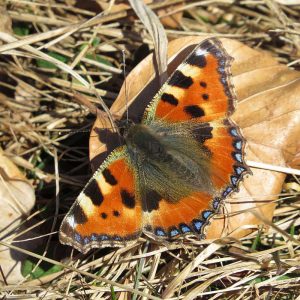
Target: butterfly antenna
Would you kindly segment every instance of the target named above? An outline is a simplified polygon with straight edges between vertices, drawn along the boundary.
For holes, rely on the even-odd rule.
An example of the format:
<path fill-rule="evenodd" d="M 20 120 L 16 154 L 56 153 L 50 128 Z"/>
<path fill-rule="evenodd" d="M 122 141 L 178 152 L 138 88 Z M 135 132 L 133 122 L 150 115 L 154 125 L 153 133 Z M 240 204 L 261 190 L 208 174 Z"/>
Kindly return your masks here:
<path fill-rule="evenodd" d="M 129 120 L 128 109 L 128 95 L 127 91 L 126 74 L 126 66 L 125 55 L 125 51 L 126 50 L 122 49 L 123 66 L 124 85 L 125 93 L 125 98 L 126 114 L 126 124 L 128 125 Z"/>
<path fill-rule="evenodd" d="M 58 134 L 60 135 L 67 134 L 72 135 L 80 133 L 89 133 L 90 131 L 90 129 L 83 130 L 79 129 L 81 130 L 65 129 L 60 129 L 59 131 L 58 129 Z"/>

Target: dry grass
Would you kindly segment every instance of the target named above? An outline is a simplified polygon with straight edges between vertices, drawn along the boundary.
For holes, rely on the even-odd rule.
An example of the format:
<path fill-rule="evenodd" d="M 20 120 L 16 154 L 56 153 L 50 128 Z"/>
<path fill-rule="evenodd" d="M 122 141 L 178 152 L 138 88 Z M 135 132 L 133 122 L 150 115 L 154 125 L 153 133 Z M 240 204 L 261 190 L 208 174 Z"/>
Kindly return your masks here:
<path fill-rule="evenodd" d="M 135 15 L 130 8 L 114 12 L 108 9 L 102 13 L 99 5 L 93 1 L 77 1 L 77 7 L 66 0 L 48 3 L 42 1 L 6 0 L 7 12 L 2 12 L 0 39 L 4 42 L 0 47 L 0 142 L 6 155 L 22 168 L 35 187 L 37 198 L 35 209 L 25 222 L 42 238 L 35 240 L 39 247 L 30 254 L 36 257 L 43 268 L 47 268 L 42 260 L 57 264 L 57 269 L 48 272 L 38 279 L 27 276 L 23 283 L 3 285 L 1 293 L 4 299 L 26 299 L 31 297 L 41 299 L 158 299 L 164 297 L 170 299 L 271 299 L 300 299 L 299 241 L 299 179 L 289 176 L 284 187 L 286 195 L 281 197 L 274 215 L 274 226 L 267 232 L 258 230 L 244 239 L 224 241 L 220 244 L 203 241 L 193 241 L 183 244 L 179 243 L 167 248 L 141 238 L 137 244 L 126 248 L 93 251 L 88 255 L 82 255 L 76 252 L 70 262 L 70 248 L 60 245 L 57 238 L 57 230 L 62 218 L 89 177 L 88 144 L 89 131 L 94 118 L 87 109 L 74 101 L 74 93 L 78 91 L 85 94 L 91 102 L 100 107 L 104 104 L 109 107 L 118 94 L 123 81 L 121 49 L 125 51 L 127 73 L 148 53 L 146 45 L 153 49 L 152 39 L 139 21 L 130 17 Z M 285 64 L 300 70 L 300 5 L 287 5 L 292 1 L 250 0 L 237 3 L 228 0 L 212 1 L 190 1 L 175 10 L 185 12 L 177 29 L 166 29 L 167 38 L 171 39 L 185 35 L 208 35 L 238 39 L 253 47 L 269 51 Z M 154 9 L 170 7 L 170 3 L 183 3 L 177 0 L 149 5 Z M 10 32 L 10 19 L 16 37 Z M 174 14 L 174 9 L 169 9 L 168 14 Z M 59 59 L 50 64 L 52 57 Z M 111 1 L 111 8 L 116 7 L 115 3 Z"/>

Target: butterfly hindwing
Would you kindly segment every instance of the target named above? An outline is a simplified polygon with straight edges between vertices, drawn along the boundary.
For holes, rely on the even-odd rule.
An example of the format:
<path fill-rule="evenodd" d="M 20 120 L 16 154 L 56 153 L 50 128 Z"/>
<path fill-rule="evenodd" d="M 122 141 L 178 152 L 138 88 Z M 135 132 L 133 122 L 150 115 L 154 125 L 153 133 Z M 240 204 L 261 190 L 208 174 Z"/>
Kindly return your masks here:
<path fill-rule="evenodd" d="M 82 252 L 85 252 L 94 247 L 98 248 L 112 246 L 120 246 L 128 244 L 137 238 L 141 234 L 142 220 L 142 212 L 140 202 L 136 196 L 134 180 L 134 173 L 127 160 L 126 147 L 115 149 L 95 173 L 79 196 L 69 212 L 63 221 L 60 230 L 60 241 L 65 244 L 71 245 Z"/>
<path fill-rule="evenodd" d="M 212 212 L 208 210 L 208 204 L 211 199 L 209 194 L 204 193 L 194 193 L 182 199 L 177 203 L 173 203 L 164 199 L 159 199 L 159 207 L 144 214 L 148 221 L 148 226 L 145 225 L 144 232 L 153 236 L 166 239 L 178 237 L 179 235 L 190 234 L 202 235 L 204 227 L 206 224 Z"/>
<path fill-rule="evenodd" d="M 205 153 L 209 162 L 207 169 L 207 174 L 210 178 L 216 192 L 209 194 L 199 191 L 192 191 L 190 195 L 176 202 L 160 199 L 156 209 L 147 214 L 148 224 L 143 231 L 159 238 L 171 238 L 183 234 L 196 233 L 203 237 L 204 230 L 210 219 L 218 210 L 221 202 L 233 191 L 237 191 L 238 184 L 245 173 L 249 170 L 244 160 L 244 150 L 245 142 L 237 126 L 228 118 L 233 112 L 236 99 L 231 82 L 230 66 L 232 59 L 227 53 L 219 40 L 212 38 L 204 41 L 197 46 L 184 62 L 180 64 L 149 105 L 144 116 L 143 122 L 150 125 L 158 121 L 164 124 L 173 124 L 179 128 L 183 128 L 182 124 L 191 124 L 192 131 L 191 138 L 196 140 L 200 147 Z"/>

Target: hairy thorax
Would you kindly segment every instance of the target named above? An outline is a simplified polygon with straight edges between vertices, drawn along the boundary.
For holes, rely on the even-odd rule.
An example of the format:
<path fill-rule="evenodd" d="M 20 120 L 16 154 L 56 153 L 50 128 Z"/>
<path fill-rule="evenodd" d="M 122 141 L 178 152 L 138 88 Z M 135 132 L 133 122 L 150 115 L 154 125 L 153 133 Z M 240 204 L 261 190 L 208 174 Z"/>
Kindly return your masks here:
<path fill-rule="evenodd" d="M 137 175 L 136 186 L 143 202 L 151 201 L 148 195 L 161 197 L 170 202 L 177 202 L 183 197 L 188 197 L 191 193 L 199 191 L 213 194 L 209 162 L 209 155 L 202 144 L 196 141 L 193 135 L 191 126 L 185 126 L 185 124 L 180 124 L 169 126 L 161 122 L 153 122 L 151 126 L 139 124 L 133 125 L 130 127 L 125 137 L 131 163 L 136 171 Z"/>

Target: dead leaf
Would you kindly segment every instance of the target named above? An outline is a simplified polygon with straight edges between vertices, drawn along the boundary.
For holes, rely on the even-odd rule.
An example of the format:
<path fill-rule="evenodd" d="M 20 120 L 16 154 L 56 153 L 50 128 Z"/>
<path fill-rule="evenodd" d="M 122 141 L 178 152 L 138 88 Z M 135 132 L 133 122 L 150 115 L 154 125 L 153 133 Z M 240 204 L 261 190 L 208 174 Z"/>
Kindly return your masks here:
<path fill-rule="evenodd" d="M 14 238 L 15 235 L 25 229 L 23 226 L 19 226 L 23 220 L 23 218 L 27 216 L 35 204 L 35 193 L 33 188 L 13 162 L 6 157 L 0 149 L 0 200 L 1 214 L 0 225 L 1 239 L 7 239 L 11 242 Z M 0 246 L 0 264 L 4 274 L 5 280 L 0 275 L 0 284 L 4 282 L 12 284 L 17 282 L 23 278 L 21 274 L 21 261 L 25 258 L 23 254 L 15 251 L 12 251 L 6 247 Z M 22 243 L 18 243 L 18 246 L 29 249 L 30 245 L 26 242 L 26 246 Z M 24 239 L 31 237 L 30 232 L 25 235 L 22 235 L 21 238 Z M 31 245 L 36 246 L 36 242 L 31 241 Z"/>
<path fill-rule="evenodd" d="M 296 157 L 299 147 L 300 125 L 299 103 L 300 91 L 300 74 L 279 63 L 267 53 L 254 50 L 236 40 L 220 39 L 227 51 L 234 59 L 232 67 L 233 80 L 238 99 L 238 103 L 236 111 L 232 117 L 242 130 L 248 142 L 246 150 L 246 160 L 261 162 L 277 165 L 285 166 Z M 252 168 L 253 175 L 248 175 L 240 185 L 240 191 L 227 198 L 223 211 L 227 218 L 222 214 L 215 216 L 207 230 L 207 238 L 210 239 L 228 236 L 239 238 L 244 236 L 263 223 L 262 219 L 272 220 L 275 203 L 285 178 L 285 174 L 271 171 Z M 126 105 L 125 89 L 124 84 L 118 97 L 111 107 L 111 114 L 119 120 L 128 108 L 129 118 L 138 121 L 141 117 L 146 106 L 159 89 L 158 81 L 154 76 L 154 70 L 151 54 L 139 64 L 126 78 L 128 100 Z M 108 129 L 100 130 L 109 124 L 103 117 L 101 120 L 96 120 L 90 137 L 90 156 L 94 171 L 118 142 L 117 136 L 108 135 Z M 192 36 L 179 39 L 170 42 L 168 52 L 169 59 L 168 74 L 171 74 L 192 48 L 205 38 Z M 98 137 L 94 135 L 101 132 Z"/>

